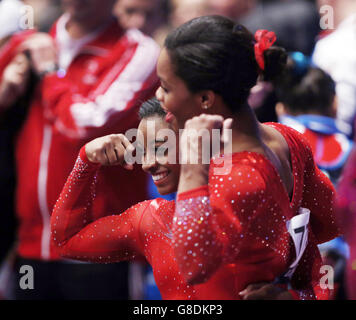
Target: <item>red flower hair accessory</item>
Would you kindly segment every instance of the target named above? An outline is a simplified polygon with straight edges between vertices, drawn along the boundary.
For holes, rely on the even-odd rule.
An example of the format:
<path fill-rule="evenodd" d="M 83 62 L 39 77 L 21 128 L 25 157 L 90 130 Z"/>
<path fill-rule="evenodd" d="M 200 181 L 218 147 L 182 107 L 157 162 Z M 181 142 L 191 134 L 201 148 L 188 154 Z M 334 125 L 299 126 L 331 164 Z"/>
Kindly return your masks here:
<path fill-rule="evenodd" d="M 274 32 L 266 30 L 257 30 L 255 34 L 255 37 L 256 43 L 254 47 L 256 60 L 261 70 L 265 70 L 265 66 L 264 53 L 267 50 L 273 45 L 277 38 Z"/>

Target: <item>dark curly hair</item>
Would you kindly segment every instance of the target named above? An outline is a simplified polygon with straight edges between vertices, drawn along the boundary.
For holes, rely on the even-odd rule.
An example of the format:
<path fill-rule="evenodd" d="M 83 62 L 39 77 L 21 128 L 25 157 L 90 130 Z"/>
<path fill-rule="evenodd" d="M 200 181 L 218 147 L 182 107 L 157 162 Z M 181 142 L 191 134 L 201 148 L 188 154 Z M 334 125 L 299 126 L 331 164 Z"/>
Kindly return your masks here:
<path fill-rule="evenodd" d="M 275 86 L 278 100 L 284 103 L 291 111 L 304 113 L 313 110 L 317 111 L 323 114 L 327 115 L 333 103 L 336 92 L 335 89 L 335 83 L 331 76 L 321 69 L 310 65 L 300 72 L 300 68 L 296 68 L 297 63 L 294 59 L 290 58 L 287 63 L 287 67 L 279 81 Z"/>
<path fill-rule="evenodd" d="M 202 90 L 211 90 L 220 95 L 224 101 L 235 113 L 240 106 L 246 103 L 250 90 L 256 83 L 259 75 L 266 81 L 272 81 L 277 78 L 284 68 L 287 59 L 287 55 L 284 49 L 279 47 L 272 47 L 264 52 L 265 64 L 265 70 L 261 73 L 256 61 L 254 47 L 255 42 L 254 37 L 243 25 L 237 25 L 229 19 L 221 16 L 202 16 L 194 19 L 182 25 L 169 34 L 164 45 L 168 52 L 176 73 L 185 83 L 191 92 L 198 92 Z"/>
<path fill-rule="evenodd" d="M 166 112 L 164 110 L 161 106 L 159 101 L 155 98 L 151 98 L 143 103 L 140 108 L 139 111 L 139 118 L 140 120 L 151 117 L 155 115 L 156 115 L 163 118 L 166 116 Z"/>

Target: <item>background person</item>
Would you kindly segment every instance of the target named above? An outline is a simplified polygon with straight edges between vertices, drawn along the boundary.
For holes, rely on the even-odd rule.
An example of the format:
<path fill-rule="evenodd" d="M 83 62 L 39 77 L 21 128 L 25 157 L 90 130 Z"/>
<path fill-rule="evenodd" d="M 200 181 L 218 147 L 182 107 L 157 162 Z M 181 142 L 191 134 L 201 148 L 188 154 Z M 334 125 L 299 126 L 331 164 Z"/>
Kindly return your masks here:
<path fill-rule="evenodd" d="M 23 5 L 20 1 L 12 0 L 5 0 L 0 2 L 0 190 L 1 216 L 2 222 L 0 227 L 0 296 L 7 298 L 11 297 L 10 279 L 12 260 L 11 249 L 15 244 L 16 225 L 17 223 L 15 216 L 15 189 L 16 179 L 14 153 L 14 144 L 16 136 L 25 118 L 34 86 L 38 80 L 31 69 L 30 62 L 27 56 L 21 52 L 20 48 L 23 42 L 35 32 L 32 30 L 22 30 L 20 22 L 23 17 Z"/>
<path fill-rule="evenodd" d="M 118 24 L 112 13 L 115 0 L 89 0 L 83 1 L 63 0 L 62 4 L 65 12 L 54 25 L 51 31 L 51 37 L 43 34 L 31 36 L 24 44 L 22 49 L 29 52 L 32 68 L 42 79 L 32 100 L 28 115 L 20 131 L 15 145 L 18 181 L 16 190 L 17 194 L 16 206 L 19 222 L 17 256 L 15 271 L 18 278 L 15 283 L 19 284 L 19 268 L 24 264 L 33 266 L 36 281 L 35 290 L 22 290 L 16 285 L 15 299 L 128 299 L 128 264 L 102 266 L 75 263 L 61 260 L 50 241 L 50 212 L 73 165 L 77 153 L 83 143 L 101 134 L 124 131 L 137 125 L 136 114 L 141 100 L 148 98 L 152 95 L 157 85 L 157 78 L 154 70 L 159 48 L 152 40 L 136 30 L 126 32 Z M 146 197 L 146 177 L 138 172 L 135 181 L 128 180 L 126 188 L 121 190 L 121 198 L 113 197 L 109 188 L 103 191 L 109 201 L 101 203 L 94 209 L 97 214 L 103 213 L 102 208 L 122 211 L 138 200 Z M 125 181 L 128 177 L 124 170 L 108 168 L 99 184 L 112 185 L 119 181 Z"/>
<path fill-rule="evenodd" d="M 342 132 L 343 126 L 336 118 L 337 111 L 338 107 L 335 92 L 335 83 L 331 77 L 322 69 L 311 66 L 308 58 L 300 52 L 290 53 L 287 68 L 276 86 L 278 102 L 276 106 L 276 111 L 280 122 L 293 128 L 302 133 L 310 143 L 313 151 L 315 162 L 321 170 L 324 170 L 334 184 L 336 185 L 344 165 L 351 151 L 353 143 L 348 137 L 346 132 Z"/>
<path fill-rule="evenodd" d="M 168 1 L 164 0 L 117 0 L 114 9 L 114 13 L 118 18 L 120 25 L 125 29 L 136 28 L 148 35 L 153 36 L 155 31 L 161 26 L 167 22 L 167 16 L 166 12 L 168 9 Z"/>
<path fill-rule="evenodd" d="M 320 20 L 316 5 L 313 1 L 303 0 L 261 0 L 256 2 L 255 7 L 250 10 L 246 15 L 237 21 L 246 26 L 252 33 L 259 29 L 266 29 L 274 31 L 277 36 L 277 44 L 283 47 L 288 51 L 300 51 L 307 55 L 312 54 L 315 44 L 316 38 L 320 31 L 319 24 Z"/>
<path fill-rule="evenodd" d="M 355 1 L 349 0 L 318 0 L 319 7 L 325 5 L 329 5 L 332 11 L 328 10 L 328 14 L 333 21 L 334 30 L 328 35 L 320 39 L 317 43 L 312 58 L 314 63 L 331 75 L 336 83 L 336 93 L 338 101 L 337 119 L 343 122 L 344 127 L 343 131 L 347 131 L 351 140 L 353 136 L 353 127 L 356 111 L 356 78 L 355 74 L 356 68 L 356 57 L 354 53 L 356 49 L 356 5 Z"/>

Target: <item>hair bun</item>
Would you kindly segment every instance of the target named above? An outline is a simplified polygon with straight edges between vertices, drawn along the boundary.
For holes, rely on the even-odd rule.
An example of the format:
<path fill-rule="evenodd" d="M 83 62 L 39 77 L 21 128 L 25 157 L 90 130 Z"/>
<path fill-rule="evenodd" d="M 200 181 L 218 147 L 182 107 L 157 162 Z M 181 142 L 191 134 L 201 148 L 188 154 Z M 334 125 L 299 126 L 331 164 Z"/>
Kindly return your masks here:
<path fill-rule="evenodd" d="M 264 52 L 265 64 L 265 69 L 262 74 L 263 76 L 263 80 L 273 82 L 277 80 L 282 74 L 286 66 L 288 56 L 286 51 L 283 47 L 273 46 Z"/>

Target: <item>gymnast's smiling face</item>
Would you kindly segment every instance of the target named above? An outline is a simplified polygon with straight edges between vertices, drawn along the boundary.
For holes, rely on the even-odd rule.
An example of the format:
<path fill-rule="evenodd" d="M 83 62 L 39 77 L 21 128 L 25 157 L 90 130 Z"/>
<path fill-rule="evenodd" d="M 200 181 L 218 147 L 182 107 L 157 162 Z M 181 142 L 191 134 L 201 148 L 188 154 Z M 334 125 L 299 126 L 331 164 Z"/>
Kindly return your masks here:
<path fill-rule="evenodd" d="M 177 191 L 178 187 L 180 168 L 178 160 L 179 156 L 179 152 L 178 148 L 179 144 L 178 131 L 178 127 L 175 120 L 168 122 L 166 121 L 164 116 L 154 114 L 141 120 L 138 128 L 140 133 L 138 136 L 138 144 L 142 157 L 142 169 L 146 172 L 152 175 L 152 178 L 157 188 L 159 193 L 163 195 L 172 193 Z"/>

